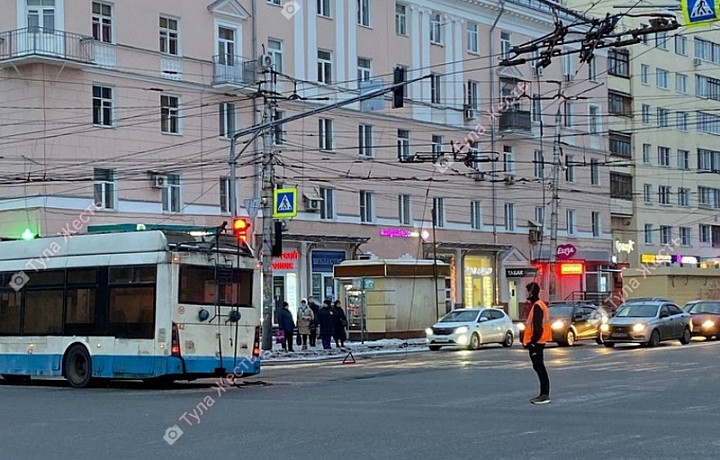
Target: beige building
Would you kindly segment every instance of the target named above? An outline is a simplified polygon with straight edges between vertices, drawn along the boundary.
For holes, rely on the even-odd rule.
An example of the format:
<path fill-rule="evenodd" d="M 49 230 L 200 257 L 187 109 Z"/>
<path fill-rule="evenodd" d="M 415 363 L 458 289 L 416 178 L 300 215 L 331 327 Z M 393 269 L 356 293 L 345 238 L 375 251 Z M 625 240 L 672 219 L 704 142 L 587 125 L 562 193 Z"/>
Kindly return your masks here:
<path fill-rule="evenodd" d="M 522 284 L 541 275 L 546 283 L 549 248 L 550 188 L 555 115 L 560 104 L 562 141 L 558 244 L 574 246 L 575 274 L 560 275 L 558 298 L 610 289 L 605 269 L 611 260 L 610 177 L 606 123 L 605 54 L 599 51 L 592 65 L 580 65 L 576 55 L 558 60 L 538 74 L 531 64 L 497 67 L 499 56 L 512 57 L 511 47 L 552 31 L 554 15 L 540 2 L 462 0 L 325 0 L 293 2 L 278 0 L 75 1 L 63 0 L 11 0 L 0 19 L 0 236 L 10 238 L 26 232 L 45 236 L 59 233 L 81 214 L 89 215 L 89 225 L 135 222 L 210 226 L 232 219 L 228 158 L 232 133 L 260 122 L 264 103 L 257 91 L 270 89 L 258 71 L 261 63 L 272 63 L 277 78 L 276 117 L 283 118 L 356 95 L 369 84 L 390 84 L 395 66 L 405 66 L 408 78 L 429 77 L 409 85 L 403 109 L 392 109 L 389 95 L 380 110 L 361 111 L 359 103 L 285 124 L 273 134 L 276 182 L 300 190 L 299 213 L 289 224 L 283 256 L 275 261 L 275 296 L 295 306 L 303 296 L 332 297 L 339 295 L 331 267 L 346 258 L 438 257 L 450 263 L 452 275 L 448 293 L 453 304 L 471 306 L 505 305 L 515 317 L 523 297 Z M 238 138 L 237 197 L 240 216 L 255 216 L 260 184 L 261 140 L 249 136 Z M 450 164 L 408 162 L 413 156 L 440 157 L 467 138 L 474 140 L 472 162 L 450 156 Z M 563 101 L 553 80 L 561 81 L 564 96 L 583 95 L 586 99 Z M 100 210 L 85 211 L 96 202 Z"/>

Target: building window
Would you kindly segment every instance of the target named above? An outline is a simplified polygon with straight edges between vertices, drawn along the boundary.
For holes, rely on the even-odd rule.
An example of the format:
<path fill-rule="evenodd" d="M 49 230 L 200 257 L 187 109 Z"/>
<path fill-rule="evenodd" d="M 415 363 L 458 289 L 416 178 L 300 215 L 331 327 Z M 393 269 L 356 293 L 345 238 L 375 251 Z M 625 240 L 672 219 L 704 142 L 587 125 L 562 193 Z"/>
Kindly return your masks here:
<path fill-rule="evenodd" d="M 601 130 L 600 107 L 597 105 L 592 105 L 592 104 L 588 106 L 589 110 L 589 119 L 588 123 L 589 123 L 588 129 L 590 134 L 600 134 Z"/>
<path fill-rule="evenodd" d="M 359 197 L 360 215 L 360 219 L 362 223 L 370 223 L 374 221 L 374 196 L 372 192 L 364 191 L 360 191 Z"/>
<path fill-rule="evenodd" d="M 329 18 L 331 17 L 331 0 L 317 0 L 317 7 L 318 15 Z"/>
<path fill-rule="evenodd" d="M 715 172 L 720 172 L 720 151 L 716 151 L 705 149 L 697 149 L 698 159 L 698 170 L 702 171 Z"/>
<path fill-rule="evenodd" d="M 179 127 L 179 98 L 174 96 L 163 96 L 161 98 L 161 132 L 169 134 L 179 134 L 180 130 Z"/>
<path fill-rule="evenodd" d="M 543 152 L 539 150 L 534 150 L 534 177 L 538 179 L 544 179 L 544 161 Z"/>
<path fill-rule="evenodd" d="M 411 208 L 411 195 L 399 195 L 398 203 L 398 207 L 399 223 L 402 225 L 413 225 L 412 219 Z"/>
<path fill-rule="evenodd" d="M 592 233 L 593 237 L 600 237 L 602 232 L 601 225 L 601 217 L 599 212 L 591 212 L 591 219 Z"/>
<path fill-rule="evenodd" d="M 178 35 L 178 20 L 167 17 L 161 15 L 159 18 L 159 44 L 161 53 L 171 55 L 179 55 L 178 42 L 179 44 Z"/>
<path fill-rule="evenodd" d="M 633 100 L 630 96 L 612 91 L 608 91 L 608 96 L 609 100 L 608 105 L 608 111 L 612 114 L 631 117 L 633 114 Z"/>
<path fill-rule="evenodd" d="M 268 54 L 272 57 L 273 67 L 274 70 L 279 73 L 283 73 L 284 69 L 283 60 L 283 54 L 282 41 L 272 39 L 268 39 Z"/>
<path fill-rule="evenodd" d="M 626 200 L 632 200 L 633 196 L 632 185 L 632 175 L 612 172 L 610 174 L 610 190 L 611 198 Z"/>
<path fill-rule="evenodd" d="M 709 225 L 705 225 L 701 224 L 699 225 L 700 243 L 712 243 L 712 227 Z"/>
<path fill-rule="evenodd" d="M 333 120 L 329 119 L 321 118 L 318 123 L 319 129 L 318 133 L 319 145 L 319 150 L 330 151 L 334 151 L 334 139 Z"/>
<path fill-rule="evenodd" d="M 645 124 L 650 124 L 651 122 L 650 106 L 646 104 L 642 104 L 642 123 Z"/>
<path fill-rule="evenodd" d="M 668 244 L 671 242 L 672 238 L 672 227 L 670 226 L 666 226 L 662 225 L 664 226 L 660 226 L 660 243 L 663 244 Z"/>
<path fill-rule="evenodd" d="M 235 30 L 227 27 L 218 27 L 217 36 L 218 63 L 228 67 L 232 67 L 239 64 L 238 59 L 235 55 Z"/>
<path fill-rule="evenodd" d="M 477 112 L 479 107 L 479 83 L 476 81 L 468 80 L 467 93 L 467 107 L 476 112 Z"/>
<path fill-rule="evenodd" d="M 366 27 L 370 27 L 370 16 L 371 18 L 370 9 L 370 0 L 357 0 L 357 21 L 358 25 L 361 25 Z"/>
<path fill-rule="evenodd" d="M 231 185 L 229 177 L 222 176 L 219 180 L 220 192 L 220 205 L 221 213 L 229 213 L 232 211 L 230 191 Z"/>
<path fill-rule="evenodd" d="M 627 158 L 631 158 L 632 154 L 632 139 L 631 135 L 622 133 L 615 131 L 609 131 L 609 147 L 611 154 Z"/>
<path fill-rule="evenodd" d="M 643 195 L 644 201 L 647 205 L 648 204 L 652 203 L 652 185 L 650 184 L 644 184 L 643 187 Z"/>
<path fill-rule="evenodd" d="M 642 147 L 643 163 L 646 164 L 650 164 L 651 162 L 651 158 L 650 154 L 651 150 L 651 145 L 649 144 L 643 144 Z"/>
<path fill-rule="evenodd" d="M 284 124 L 276 124 L 273 129 L 273 141 L 275 145 L 282 145 L 285 143 L 284 138 Z M 274 120 L 277 121 L 284 119 L 284 111 L 275 110 L 274 116 Z"/>
<path fill-rule="evenodd" d="M 658 88 L 663 89 L 669 89 L 668 76 L 669 72 L 666 70 L 661 69 L 657 69 L 656 76 L 656 84 Z"/>
<path fill-rule="evenodd" d="M 689 160 L 689 151 L 679 149 L 677 152 L 677 165 L 678 169 L 684 170 L 688 170 L 690 169 Z"/>
<path fill-rule="evenodd" d="M 540 95 L 532 95 L 531 116 L 531 121 L 537 123 L 541 121 L 542 113 L 542 100 Z"/>
<path fill-rule="evenodd" d="M 407 22 L 407 5 L 399 3 L 396 3 L 395 8 L 395 31 L 397 35 L 406 36 L 408 35 Z"/>
<path fill-rule="evenodd" d="M 317 70 L 319 83 L 328 84 L 332 84 L 332 56 L 330 52 L 326 51 L 319 50 L 317 54 L 318 56 Z"/>
<path fill-rule="evenodd" d="M 511 175 L 515 174 L 515 160 L 513 151 L 512 146 L 503 145 L 503 172 L 507 175 Z"/>
<path fill-rule="evenodd" d="M 470 202 L 470 212 L 471 228 L 475 230 L 482 230 L 482 201 L 475 200 Z"/>
<path fill-rule="evenodd" d="M 588 77 L 590 81 L 595 82 L 597 81 L 597 59 L 591 59 L 589 63 L 588 64 Z"/>
<path fill-rule="evenodd" d="M 236 131 L 236 107 L 234 103 L 223 102 L 219 104 L 219 125 L 220 129 L 219 136 L 231 139 Z"/>
<path fill-rule="evenodd" d="M 373 127 L 370 125 L 361 124 L 358 128 L 358 142 L 359 154 L 364 157 L 369 158 L 374 158 L 373 133 Z"/>
<path fill-rule="evenodd" d="M 716 101 L 720 100 L 720 80 L 714 78 L 701 75 L 696 75 L 696 86 L 695 90 L 696 96 L 703 98 L 711 99 Z"/>
<path fill-rule="evenodd" d="M 397 132 L 397 153 L 398 157 L 401 161 L 408 160 L 410 156 L 410 135 L 409 131 L 399 129 Z"/>
<path fill-rule="evenodd" d="M 511 40 L 511 34 L 508 32 L 501 32 L 501 41 L 500 39 L 501 50 L 500 48 L 501 59 L 509 59 L 510 57 L 512 45 Z"/>
<path fill-rule="evenodd" d="M 434 44 L 442 44 L 442 32 L 441 13 L 432 13 L 430 17 L 430 42 Z"/>
<path fill-rule="evenodd" d="M 576 231 L 576 220 L 575 211 L 568 209 L 566 212 L 566 230 L 568 236 L 575 235 Z"/>
<path fill-rule="evenodd" d="M 645 64 L 641 64 L 641 83 L 644 85 L 649 85 L 650 83 L 650 79 L 649 74 L 650 76 L 650 71 L 649 66 Z"/>
<path fill-rule="evenodd" d="M 442 136 L 437 135 L 433 135 L 431 142 L 431 148 L 433 155 L 433 159 L 437 159 L 443 155 L 443 145 L 444 141 Z"/>
<path fill-rule="evenodd" d="M 565 179 L 567 182 L 574 183 L 575 181 L 575 169 L 576 167 L 574 159 L 574 155 L 567 155 L 565 158 Z"/>
<path fill-rule="evenodd" d="M 656 46 L 660 49 L 664 50 L 668 50 L 668 41 L 667 34 L 666 30 L 661 32 L 656 32 L 655 36 Z"/>
<path fill-rule="evenodd" d="M 687 54 L 686 45 L 687 41 L 687 37 L 677 34 L 674 36 L 675 48 L 675 53 L 681 55 L 686 56 Z"/>
<path fill-rule="evenodd" d="M 687 75 L 677 73 L 676 76 L 676 91 L 684 94 L 688 92 L 687 85 Z"/>
<path fill-rule="evenodd" d="M 283 5 L 283 0 L 268 0 L 268 3 L 270 3 L 274 5 L 281 6 Z"/>
<path fill-rule="evenodd" d="M 436 227 L 441 228 L 445 226 L 444 202 L 444 198 L 433 198 L 433 216 Z"/>
<path fill-rule="evenodd" d="M 658 127 L 668 127 L 669 125 L 669 116 L 670 112 L 669 109 L 661 108 L 657 108 L 657 123 Z"/>
<path fill-rule="evenodd" d="M 629 78 L 629 51 L 622 49 L 611 49 L 608 50 L 608 74 L 621 77 Z"/>
<path fill-rule="evenodd" d="M 646 245 L 650 245 L 653 244 L 653 225 L 651 224 L 644 224 L 644 241 Z"/>
<path fill-rule="evenodd" d="M 113 92 L 112 88 L 104 86 L 93 86 L 93 124 L 100 126 L 113 126 L 112 112 L 113 100 Z"/>
<path fill-rule="evenodd" d="M 594 159 L 591 159 L 590 164 L 590 171 L 591 185 L 600 185 L 600 171 L 599 164 L 598 160 Z"/>
<path fill-rule="evenodd" d="M 660 166 L 669 167 L 670 165 L 670 148 L 666 147 L 663 147 L 659 146 L 658 149 L 658 165 Z"/>
<path fill-rule="evenodd" d="M 698 111 L 696 114 L 697 131 L 703 133 L 718 135 L 720 135 L 720 116 L 708 113 Z"/>
<path fill-rule="evenodd" d="M 545 218 L 545 208 L 542 206 L 536 206 L 535 209 L 535 222 L 539 224 L 541 227 L 541 231 L 544 226 Z"/>
<path fill-rule="evenodd" d="M 167 182 L 162 191 L 162 210 L 166 212 L 172 212 L 177 213 L 181 212 L 181 191 L 180 174 L 167 174 Z"/>
<path fill-rule="evenodd" d="M 688 207 L 689 205 L 689 201 L 690 189 L 686 188 L 679 188 L 678 191 L 678 205 L 684 207 Z"/>
<path fill-rule="evenodd" d="M 690 246 L 691 244 L 691 235 L 690 228 L 686 227 L 679 227 L 679 232 L 681 241 L 681 245 L 686 246 Z"/>
<path fill-rule="evenodd" d="M 358 82 L 365 81 L 369 81 L 371 77 L 371 63 L 370 59 L 364 58 L 358 58 L 358 68 L 357 70 Z"/>
<path fill-rule="evenodd" d="M 104 209 L 116 209 L 116 193 L 115 170 L 111 169 L 94 168 L 94 199 L 96 207 Z"/>
<path fill-rule="evenodd" d="M 320 197 L 322 198 L 322 202 L 320 212 L 320 218 L 324 220 L 329 220 L 334 219 L 335 211 L 334 203 L 335 199 L 335 190 L 328 188 L 320 188 L 319 193 Z"/>
<path fill-rule="evenodd" d="M 505 203 L 504 208 L 504 213 L 505 231 L 515 231 L 516 227 L 515 222 L 516 217 L 515 216 L 515 205 L 512 203 Z"/>
<path fill-rule="evenodd" d="M 717 208 L 720 202 L 718 199 L 718 190 L 713 188 L 705 187 L 698 187 L 698 206 L 704 208 Z"/>
<path fill-rule="evenodd" d="M 442 99 L 441 98 L 441 75 L 437 74 L 431 74 L 430 82 L 431 86 L 431 104 L 441 104 Z"/>
<path fill-rule="evenodd" d="M 564 126 L 571 129 L 574 125 L 574 104 L 570 101 L 564 101 Z"/>
<path fill-rule="evenodd" d="M 670 203 L 671 197 L 670 199 L 671 193 L 671 187 L 667 186 L 659 186 L 658 189 L 658 203 L 661 204 L 668 205 L 672 203 Z"/>
<path fill-rule="evenodd" d="M 95 40 L 105 43 L 113 43 L 112 32 L 113 25 L 112 12 L 112 5 L 100 2 L 92 2 L 92 35 Z"/>
<path fill-rule="evenodd" d="M 565 81 L 571 81 L 574 77 L 574 69 L 573 54 L 569 53 L 570 54 L 565 54 L 561 56 L 562 62 L 562 70 Z M 570 51 L 566 49 L 565 51 Z"/>
<path fill-rule="evenodd" d="M 479 25 L 474 22 L 467 22 L 467 51 L 471 53 L 479 53 Z"/>
<path fill-rule="evenodd" d="M 689 117 L 687 112 L 676 112 L 676 117 L 677 129 L 681 131 L 688 131 L 688 123 Z"/>

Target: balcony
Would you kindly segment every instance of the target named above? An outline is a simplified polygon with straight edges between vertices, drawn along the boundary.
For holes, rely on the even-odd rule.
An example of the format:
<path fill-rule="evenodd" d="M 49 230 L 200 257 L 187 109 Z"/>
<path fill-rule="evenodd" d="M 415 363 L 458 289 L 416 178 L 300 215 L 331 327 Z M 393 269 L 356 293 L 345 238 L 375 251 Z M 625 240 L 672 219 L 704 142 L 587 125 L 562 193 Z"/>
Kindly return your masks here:
<path fill-rule="evenodd" d="M 46 28 L 33 27 L 8 31 L 0 32 L 0 66 L 11 63 L 14 65 L 48 60 L 95 65 L 95 41 L 92 37 Z"/>
<path fill-rule="evenodd" d="M 512 110 L 501 113 L 499 121 L 499 130 L 501 134 L 519 134 L 523 137 L 533 134 L 532 133 L 531 113 L 528 111 Z"/>
<path fill-rule="evenodd" d="M 233 87 L 240 86 L 255 85 L 258 80 L 258 63 L 254 60 L 248 60 L 240 56 L 224 54 L 213 56 L 213 86 L 229 86 Z"/>

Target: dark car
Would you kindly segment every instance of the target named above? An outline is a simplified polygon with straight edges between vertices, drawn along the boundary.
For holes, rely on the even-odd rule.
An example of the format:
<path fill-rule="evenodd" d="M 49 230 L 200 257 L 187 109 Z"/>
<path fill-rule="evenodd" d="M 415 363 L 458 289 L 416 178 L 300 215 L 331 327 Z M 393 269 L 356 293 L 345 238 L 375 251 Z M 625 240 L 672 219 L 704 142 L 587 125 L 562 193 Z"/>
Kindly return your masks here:
<path fill-rule="evenodd" d="M 553 303 L 549 305 L 550 319 L 553 336 L 553 341 L 558 343 L 561 346 L 573 346 L 577 340 L 583 340 L 590 339 L 595 340 L 598 344 L 602 343 L 602 337 L 600 331 L 600 327 L 608 321 L 609 316 L 603 309 L 595 305 L 586 303 Z"/>
<path fill-rule="evenodd" d="M 682 309 L 691 315 L 692 323 L 692 335 L 704 337 L 709 340 L 714 337 L 717 340 L 720 336 L 720 301 L 716 300 L 695 300 L 687 303 Z"/>

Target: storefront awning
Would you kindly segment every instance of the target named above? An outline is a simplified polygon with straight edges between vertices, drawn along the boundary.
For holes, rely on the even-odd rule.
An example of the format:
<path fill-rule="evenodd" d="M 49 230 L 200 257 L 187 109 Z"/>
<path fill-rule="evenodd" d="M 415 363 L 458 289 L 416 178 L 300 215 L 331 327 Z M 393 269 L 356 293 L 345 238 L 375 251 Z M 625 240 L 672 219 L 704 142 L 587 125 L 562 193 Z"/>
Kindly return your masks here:
<path fill-rule="evenodd" d="M 291 234 L 283 234 L 283 240 L 286 241 L 309 242 L 314 243 L 325 243 L 342 244 L 355 245 L 367 243 L 370 239 L 369 237 L 356 237 L 337 235 L 313 235 Z"/>
<path fill-rule="evenodd" d="M 463 250 L 467 251 L 490 252 L 504 252 L 513 250 L 513 246 L 511 245 L 488 243 L 477 243 L 455 242 L 437 242 L 435 247 L 438 251 Z M 428 243 L 423 243 L 423 247 L 426 253 L 433 250 L 433 242 Z"/>

